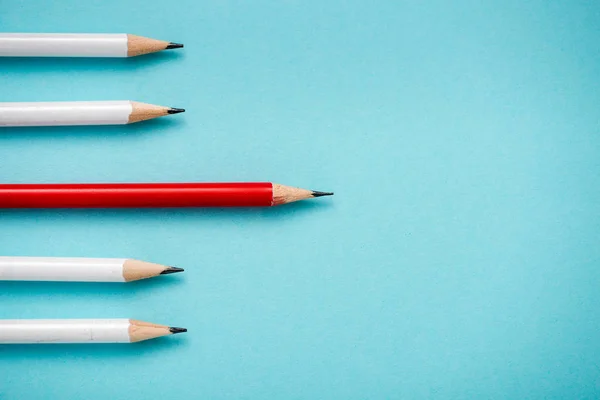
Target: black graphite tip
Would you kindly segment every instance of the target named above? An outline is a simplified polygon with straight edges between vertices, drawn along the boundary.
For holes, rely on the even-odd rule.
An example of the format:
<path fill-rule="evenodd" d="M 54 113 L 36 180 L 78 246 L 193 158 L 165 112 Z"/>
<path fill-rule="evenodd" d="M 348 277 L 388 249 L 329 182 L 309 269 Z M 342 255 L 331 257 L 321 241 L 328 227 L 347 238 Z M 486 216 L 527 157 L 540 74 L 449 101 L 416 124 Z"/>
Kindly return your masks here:
<path fill-rule="evenodd" d="M 169 327 L 169 331 L 173 334 L 183 333 L 187 332 L 187 330 L 186 328 L 176 327 Z"/>
<path fill-rule="evenodd" d="M 185 46 L 182 44 L 178 43 L 170 42 L 166 48 L 167 49 L 173 49 L 182 48 Z"/>
<path fill-rule="evenodd" d="M 169 274 L 177 273 L 179 272 L 183 272 L 184 270 L 183 268 L 173 267 L 168 267 L 167 269 L 163 270 L 160 274 L 164 275 Z"/>
<path fill-rule="evenodd" d="M 185 109 L 179 108 L 171 108 L 167 111 L 169 115 L 170 114 L 176 114 L 180 113 L 185 112 Z"/>
<path fill-rule="evenodd" d="M 326 192 L 316 191 L 312 191 L 312 196 L 314 197 L 331 196 L 335 194 L 332 192 Z"/>

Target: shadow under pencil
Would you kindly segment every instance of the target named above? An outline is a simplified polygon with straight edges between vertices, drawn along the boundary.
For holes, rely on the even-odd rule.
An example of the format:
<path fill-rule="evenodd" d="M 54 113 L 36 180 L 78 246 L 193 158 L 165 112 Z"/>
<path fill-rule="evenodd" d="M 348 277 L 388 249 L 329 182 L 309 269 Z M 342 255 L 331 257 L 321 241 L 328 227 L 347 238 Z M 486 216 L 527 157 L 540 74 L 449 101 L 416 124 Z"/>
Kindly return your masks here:
<path fill-rule="evenodd" d="M 334 206 L 333 200 L 328 198 L 310 199 L 287 204 L 270 207 L 226 208 L 160 208 L 100 209 L 0 209 L 0 221 L 47 220 L 54 220 L 67 223 L 108 223 L 112 220 L 116 222 L 125 219 L 142 223 L 148 221 L 160 220 L 161 224 L 176 223 L 196 223 L 206 220 L 217 221 L 227 221 L 253 217 L 253 221 L 258 220 L 276 223 L 281 223 L 281 219 L 299 217 L 307 213 L 324 212 Z"/>
<path fill-rule="evenodd" d="M 123 283 L 107 282 L 74 282 L 52 281 L 0 281 L 0 299 L 4 296 L 11 296 L 23 294 L 32 297 L 39 295 L 43 296 L 49 293 L 59 293 L 63 296 L 82 297 L 122 297 L 126 299 L 135 297 L 144 292 L 151 290 L 163 289 L 168 290 L 174 289 L 182 283 L 183 274 L 175 274 L 167 276 L 161 276 L 130 282 Z"/>
<path fill-rule="evenodd" d="M 172 117 L 162 117 L 136 123 L 121 125 L 94 125 L 60 126 L 20 127 L 0 127 L 0 142 L 13 141 L 24 141 L 50 139 L 59 139 L 63 138 L 71 140 L 86 139 L 105 137 L 121 138 L 133 135 L 163 134 L 168 130 L 173 128 L 183 123 L 182 118 Z"/>
<path fill-rule="evenodd" d="M 128 71 L 154 66 L 173 60 L 180 59 L 185 56 L 185 52 L 171 51 L 148 54 L 142 56 L 122 58 L 84 57 L 0 57 L 0 71 L 15 76 L 34 73 L 41 73 L 45 71 L 62 71 L 77 70 L 79 73 L 87 71 L 96 73 L 109 71 L 113 72 L 122 69 Z"/>
<path fill-rule="evenodd" d="M 142 357 L 152 356 L 156 353 L 174 350 L 183 346 L 187 346 L 187 335 L 169 335 L 171 336 L 162 337 L 135 343 L 96 343 L 74 344 L 0 344 L 0 360 L 45 359 L 52 359 L 59 358 L 62 360 L 71 358 L 76 359 L 83 357 L 91 357 L 95 359 Z"/>

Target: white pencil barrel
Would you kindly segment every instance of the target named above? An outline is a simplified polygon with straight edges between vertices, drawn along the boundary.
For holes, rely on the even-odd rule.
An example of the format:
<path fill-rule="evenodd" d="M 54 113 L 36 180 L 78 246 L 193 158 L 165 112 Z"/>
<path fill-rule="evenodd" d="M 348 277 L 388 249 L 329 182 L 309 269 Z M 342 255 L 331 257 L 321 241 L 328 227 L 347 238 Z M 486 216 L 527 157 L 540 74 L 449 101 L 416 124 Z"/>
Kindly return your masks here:
<path fill-rule="evenodd" d="M 75 319 L 73 320 L 0 320 L 0 343 L 6 344 L 64 343 L 129 343 L 129 319 Z"/>
<path fill-rule="evenodd" d="M 70 281 L 93 282 L 124 282 L 123 267 L 126 259 L 78 258 L 26 257 L 0 257 L 0 280 L 25 281 Z"/>
<path fill-rule="evenodd" d="M 0 103 L 0 126 L 4 127 L 25 126 L 55 126 L 78 125 L 119 125 L 128 123 L 133 107 L 131 101 L 91 101 L 89 102 L 32 102 L 10 103 Z"/>
<path fill-rule="evenodd" d="M 127 34 L 39 34 L 17 33 L 5 33 L 0 35 L 0 56 L 5 57 L 127 57 L 128 49 Z"/>

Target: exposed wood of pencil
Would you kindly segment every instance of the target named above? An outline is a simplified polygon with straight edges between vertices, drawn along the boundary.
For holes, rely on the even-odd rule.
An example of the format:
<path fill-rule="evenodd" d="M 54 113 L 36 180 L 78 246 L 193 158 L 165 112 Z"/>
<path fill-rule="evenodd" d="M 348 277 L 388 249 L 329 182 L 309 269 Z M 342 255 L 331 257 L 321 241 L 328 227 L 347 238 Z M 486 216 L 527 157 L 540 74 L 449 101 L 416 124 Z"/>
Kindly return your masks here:
<path fill-rule="evenodd" d="M 123 277 L 126 282 L 129 282 L 158 276 L 168 274 L 179 272 L 183 272 L 183 269 L 142 261 L 131 259 L 127 259 L 123 265 Z"/>
<path fill-rule="evenodd" d="M 157 52 L 168 49 L 177 48 L 183 47 L 183 45 L 175 43 L 159 40 L 148 38 L 130 34 L 127 34 L 127 53 L 128 57 L 130 57 Z"/>
<path fill-rule="evenodd" d="M 294 202 L 312 198 L 317 197 L 334 195 L 330 192 L 322 192 L 287 186 L 279 184 L 273 183 L 273 201 L 272 205 L 280 205 Z"/>
<path fill-rule="evenodd" d="M 129 336 L 132 343 L 170 335 L 187 331 L 185 328 L 174 328 L 162 325 L 137 320 L 129 319 L 130 324 L 128 331 Z"/>
<path fill-rule="evenodd" d="M 175 108 L 161 106 L 143 103 L 139 102 L 131 101 L 132 107 L 132 111 L 129 117 L 128 122 L 129 124 L 152 119 L 176 113 L 183 112 L 183 109 L 173 109 Z"/>

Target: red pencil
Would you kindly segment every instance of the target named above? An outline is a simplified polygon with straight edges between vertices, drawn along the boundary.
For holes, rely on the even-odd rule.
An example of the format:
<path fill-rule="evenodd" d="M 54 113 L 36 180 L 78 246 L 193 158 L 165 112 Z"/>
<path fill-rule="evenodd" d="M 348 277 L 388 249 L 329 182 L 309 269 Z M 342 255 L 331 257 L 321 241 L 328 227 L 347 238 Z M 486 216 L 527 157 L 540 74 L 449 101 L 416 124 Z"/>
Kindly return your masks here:
<path fill-rule="evenodd" d="M 333 193 L 307 190 L 266 182 L 261 183 L 126 183 L 104 184 L 0 184 L 0 208 L 113 208 L 192 207 L 266 207 L 284 204 L 311 198 L 332 195 Z"/>

